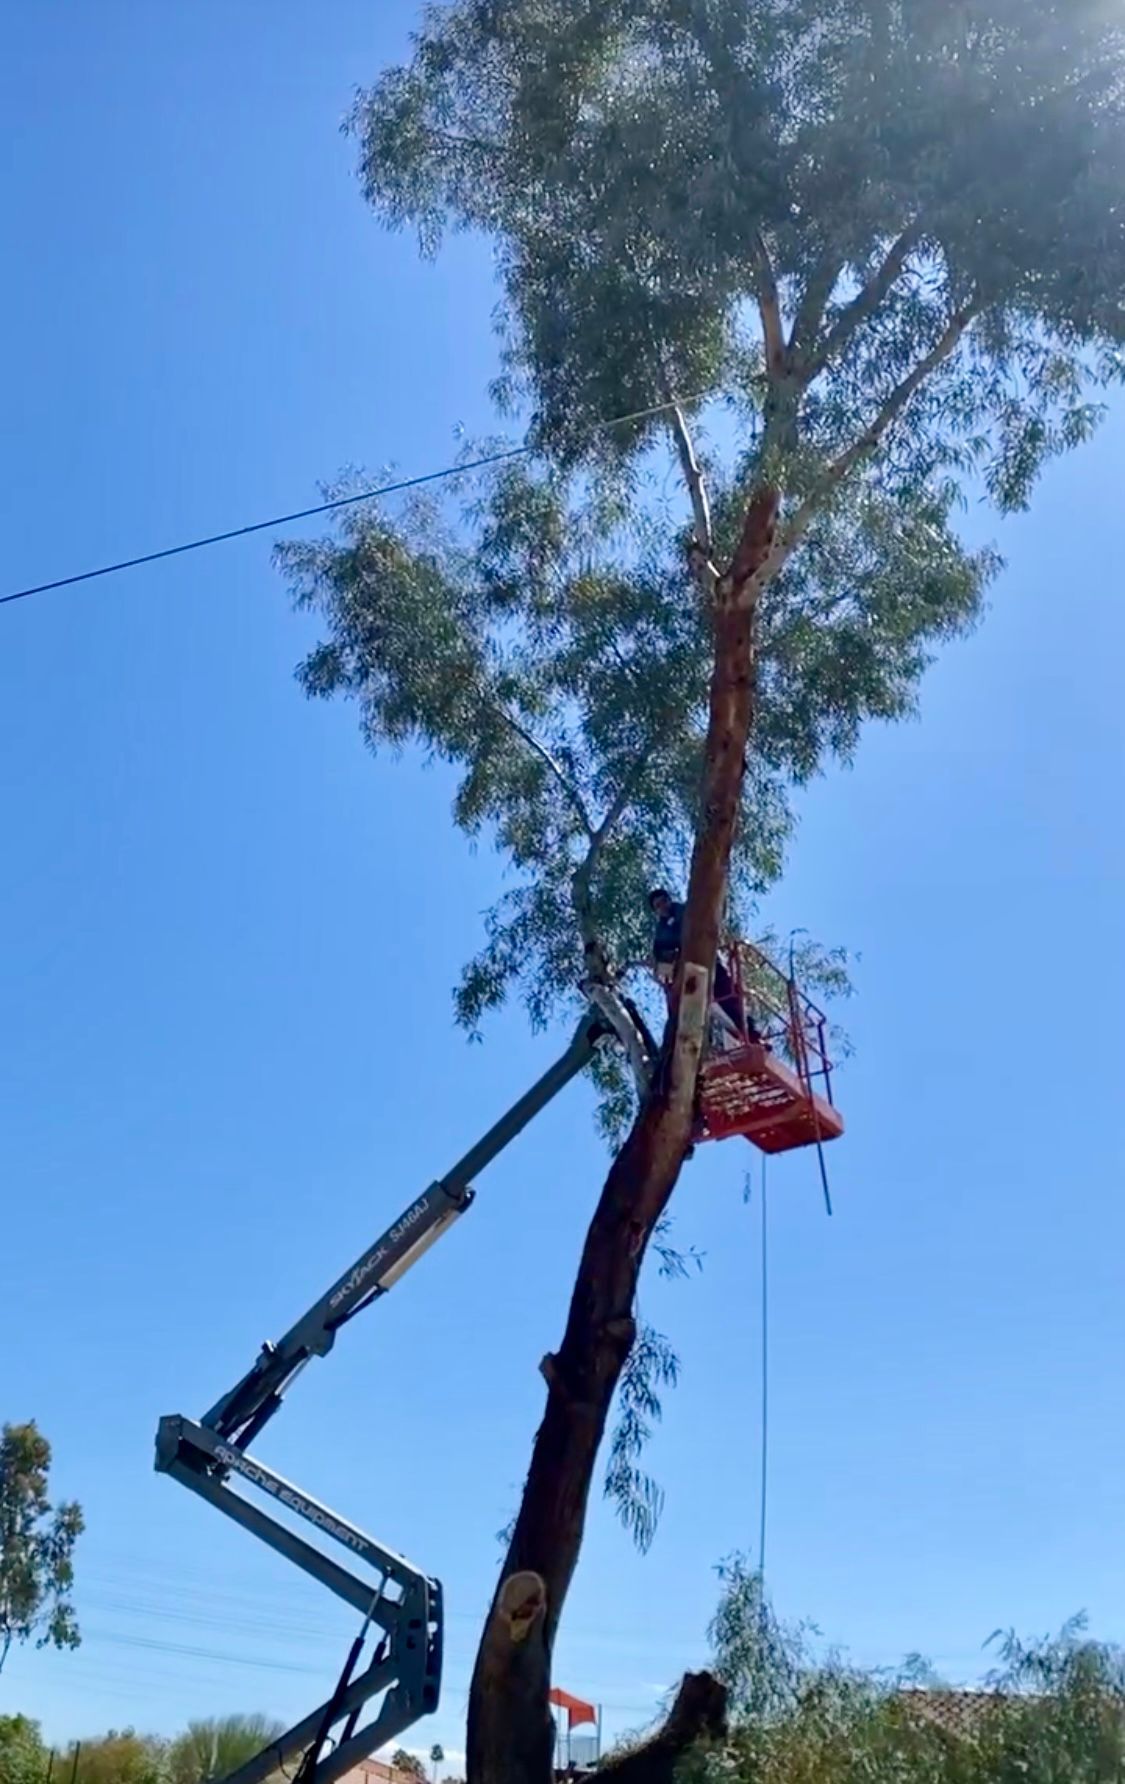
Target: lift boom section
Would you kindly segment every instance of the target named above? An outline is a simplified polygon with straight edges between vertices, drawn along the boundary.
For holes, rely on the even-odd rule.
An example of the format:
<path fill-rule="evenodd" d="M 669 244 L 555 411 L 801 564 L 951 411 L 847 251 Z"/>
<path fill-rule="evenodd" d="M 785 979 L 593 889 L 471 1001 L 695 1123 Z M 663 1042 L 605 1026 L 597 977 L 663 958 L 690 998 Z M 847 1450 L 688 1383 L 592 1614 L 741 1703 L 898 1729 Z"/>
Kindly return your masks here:
<path fill-rule="evenodd" d="M 277 1342 L 264 1344 L 252 1368 L 198 1421 L 175 1414 L 160 1419 L 155 1464 L 312 1576 L 383 1631 L 383 1639 L 366 1671 L 351 1677 L 359 1641 L 334 1695 L 229 1777 L 225 1784 L 260 1784 L 302 1752 L 301 1784 L 328 1784 L 437 1707 L 440 1691 L 443 1623 L 441 1584 L 248 1454 L 248 1448 L 280 1406 L 286 1389 L 311 1358 L 329 1353 L 339 1329 L 364 1308 L 383 1296 L 473 1203 L 473 1180 L 591 1060 L 600 1041 L 612 1033 L 603 1016 L 588 1011 L 564 1054 L 441 1179 L 430 1185 Z M 331 1557 L 272 1513 L 280 1507 L 344 1550 L 347 1564 Z M 364 1704 L 382 1693 L 382 1702 L 372 1722 L 357 1727 Z M 244 1487 L 254 1488 L 272 1502 L 269 1510 L 245 1495 Z M 333 1727 L 343 1724 L 331 1752 L 322 1753 Z"/>

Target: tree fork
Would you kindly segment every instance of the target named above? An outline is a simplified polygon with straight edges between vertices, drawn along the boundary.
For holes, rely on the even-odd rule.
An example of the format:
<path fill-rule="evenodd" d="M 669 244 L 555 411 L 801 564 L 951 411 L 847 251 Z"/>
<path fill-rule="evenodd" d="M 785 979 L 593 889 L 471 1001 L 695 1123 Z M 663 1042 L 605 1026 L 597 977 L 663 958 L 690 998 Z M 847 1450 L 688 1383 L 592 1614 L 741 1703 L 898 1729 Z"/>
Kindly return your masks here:
<path fill-rule="evenodd" d="M 612 1401 L 635 1335 L 633 1311 L 639 1274 L 651 1235 L 672 1194 L 691 1140 L 694 1096 L 753 712 L 755 613 L 761 586 L 770 573 L 779 509 L 778 489 L 765 484 L 752 493 L 731 568 L 716 580 L 713 612 L 714 652 L 700 807 L 690 876 L 676 995 L 664 1042 L 665 1064 L 610 1169 L 586 1237 L 561 1346 L 542 1368 L 549 1389 L 511 1542 L 477 1655 L 468 1706 L 467 1767 L 470 1784 L 549 1784 L 553 1769 L 553 1727 L 548 1701 L 554 1636 L 581 1547 L 590 1488 Z"/>

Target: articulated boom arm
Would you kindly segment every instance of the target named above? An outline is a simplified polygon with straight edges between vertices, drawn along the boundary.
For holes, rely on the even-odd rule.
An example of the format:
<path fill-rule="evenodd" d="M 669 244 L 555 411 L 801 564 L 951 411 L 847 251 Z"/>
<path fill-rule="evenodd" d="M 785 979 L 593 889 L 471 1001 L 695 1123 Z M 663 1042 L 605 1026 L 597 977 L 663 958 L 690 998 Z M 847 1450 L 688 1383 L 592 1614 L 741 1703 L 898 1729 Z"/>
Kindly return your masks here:
<path fill-rule="evenodd" d="M 232 1775 L 226 1784 L 261 1784 L 290 1758 L 305 1752 L 300 1784 L 331 1784 L 358 1761 L 437 1708 L 440 1690 L 442 1638 L 441 1585 L 250 1456 L 246 1449 L 280 1406 L 285 1390 L 308 1361 L 331 1350 L 338 1329 L 371 1302 L 385 1294 L 474 1201 L 472 1181 L 590 1061 L 599 1042 L 612 1031 L 602 1017 L 591 1010 L 580 1025 L 565 1053 L 444 1177 L 425 1190 L 278 1342 L 265 1344 L 251 1370 L 198 1421 L 174 1414 L 159 1421 L 155 1467 L 167 1472 L 308 1573 L 384 1631 L 384 1639 L 366 1671 L 352 1677 L 360 1646 L 358 1639 L 334 1696 Z M 339 1563 L 237 1490 L 245 1483 L 346 1551 L 351 1567 Z M 383 1692 L 383 1701 L 374 1720 L 356 1731 L 363 1704 Z M 328 1735 L 338 1722 L 343 1725 L 331 1754 L 321 1757 Z"/>

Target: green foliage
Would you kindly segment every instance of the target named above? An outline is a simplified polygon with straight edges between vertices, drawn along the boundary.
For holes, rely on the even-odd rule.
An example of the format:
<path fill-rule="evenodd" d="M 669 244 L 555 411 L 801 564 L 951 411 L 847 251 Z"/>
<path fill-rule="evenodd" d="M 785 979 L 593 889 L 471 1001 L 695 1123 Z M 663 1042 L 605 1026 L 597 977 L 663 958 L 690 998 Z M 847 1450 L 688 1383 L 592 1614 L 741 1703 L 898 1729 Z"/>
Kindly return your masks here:
<path fill-rule="evenodd" d="M 283 546 L 278 554 L 299 603 L 322 614 L 328 634 L 300 671 L 309 693 L 352 697 L 371 747 L 414 745 L 460 772 L 454 819 L 470 838 L 495 842 L 515 869 L 512 883 L 486 917 L 486 945 L 466 969 L 456 998 L 457 1017 L 471 1032 L 517 988 L 537 1027 L 574 1001 L 592 946 L 618 970 L 648 955 L 651 933 L 645 893 L 654 882 L 683 886 L 697 822 L 699 771 L 711 657 L 711 623 L 683 569 L 683 536 L 640 508 L 616 523 L 558 473 L 522 464 L 498 473 L 452 528 L 429 501 L 411 504 L 395 524 L 372 508 L 349 513 L 336 540 Z M 960 552 L 935 500 L 923 534 L 892 521 L 835 541 L 817 536 L 762 598 L 759 674 L 762 699 L 732 867 L 731 920 L 748 925 L 754 900 L 778 878 L 794 818 L 790 794 L 832 758 L 849 760 L 864 720 L 904 715 L 936 644 L 973 623 L 994 562 Z M 626 1119 L 630 1101 L 620 1093 L 613 1117 Z M 621 1088 L 606 1063 L 605 1089 Z"/>
<path fill-rule="evenodd" d="M 167 1755 L 167 1784 L 205 1784 L 206 1780 L 224 1778 L 263 1749 L 285 1730 L 282 1723 L 260 1714 L 233 1714 L 225 1716 L 194 1721 L 169 1745 Z"/>
<path fill-rule="evenodd" d="M 604 1483 L 605 1495 L 614 1501 L 619 1517 L 643 1553 L 653 1542 L 663 1505 L 663 1492 L 654 1478 L 641 1468 L 638 1461 L 662 1412 L 659 1389 L 675 1386 L 679 1376 L 679 1359 L 666 1337 L 649 1326 L 641 1326 L 622 1372 L 617 1399 L 617 1422 L 611 1442 Z"/>
<path fill-rule="evenodd" d="M 814 1632 L 809 1625 L 784 1626 L 776 1617 L 764 1590 L 761 1575 L 739 1554 L 721 1563 L 717 1570 L 722 1587 L 719 1603 L 709 1630 L 715 1672 L 728 1688 L 731 1716 L 736 1720 L 772 1720 L 792 1711 L 798 1700 L 803 1679 L 810 1668 L 809 1641 Z"/>
<path fill-rule="evenodd" d="M 446 228 L 481 228 L 497 241 L 510 378 L 532 405 L 541 458 L 496 469 L 453 516 L 427 500 L 394 517 L 374 506 L 347 514 L 337 540 L 281 548 L 297 601 L 321 613 L 327 634 L 301 670 L 309 693 L 354 697 L 372 747 L 415 745 L 458 770 L 455 819 L 468 835 L 496 842 L 515 871 L 457 994 L 457 1016 L 471 1030 L 516 987 L 538 1025 L 570 997 L 592 956 L 622 966 L 647 952 L 644 889 L 657 878 L 682 886 L 693 840 L 711 653 L 710 615 L 685 570 L 687 504 L 670 512 L 654 447 L 670 417 L 606 429 L 606 419 L 679 395 L 729 399 L 737 445 L 704 454 L 718 562 L 731 553 L 748 483 L 766 470 L 784 484 L 787 562 L 759 604 L 759 706 L 732 880 L 736 920 L 781 871 L 795 787 L 854 751 L 863 723 L 908 715 L 934 649 L 973 626 L 998 559 L 964 550 L 952 526 L 961 491 L 982 481 L 1002 507 L 1022 506 L 1044 461 L 1083 439 L 1097 418 L 1089 392 L 1122 370 L 1125 227 L 1117 197 L 1125 174 L 1123 34 L 1100 1 L 979 0 L 956 10 L 937 0 L 779 0 L 738 8 L 723 0 L 462 0 L 428 13 L 409 66 L 389 70 L 355 107 L 365 193 L 384 220 L 415 224 L 432 247 Z M 606 1066 L 611 1119 L 619 1125 L 628 1104 Z"/>
<path fill-rule="evenodd" d="M 422 1761 L 417 1756 L 404 1749 L 400 1748 L 392 1754 L 391 1765 L 397 1771 L 419 1780 L 424 1784 L 428 1784 L 425 1767 Z"/>
<path fill-rule="evenodd" d="M 70 1595 L 73 1584 L 73 1549 L 84 1525 L 81 1510 L 74 1502 L 51 1507 L 47 1492 L 52 1449 L 33 1422 L 22 1425 L 6 1424 L 0 1434 L 0 1669 L 13 1643 L 35 1638 L 38 1647 L 76 1648 L 81 1640 Z"/>
<path fill-rule="evenodd" d="M 22 1715 L 0 1715 L 0 1784 L 45 1784 L 49 1756 L 41 1737 L 39 1725 Z"/>
<path fill-rule="evenodd" d="M 366 196 L 389 222 L 417 226 L 428 249 L 450 228 L 477 228 L 498 240 L 510 378 L 532 398 L 541 440 L 584 456 L 599 421 L 658 401 L 665 375 L 684 397 L 741 383 L 765 420 L 758 341 L 747 337 L 746 312 L 762 293 L 765 248 L 797 349 L 778 418 L 796 430 L 808 473 L 867 427 L 898 379 L 940 336 L 952 312 L 971 301 L 991 318 L 976 347 L 917 398 L 897 482 L 965 454 L 985 469 L 1000 501 L 1021 503 L 1040 463 L 1087 428 L 1079 370 L 1122 343 L 1125 238 L 1119 200 L 1124 178 L 1121 16 L 1103 0 L 1009 0 L 757 0 L 464 0 L 429 12 L 409 66 L 389 70 L 355 107 Z M 855 314 L 855 300 L 902 238 L 903 275 Z"/>
<path fill-rule="evenodd" d="M 510 877 L 456 993 L 456 1016 L 470 1033 L 514 993 L 538 1027 L 575 1001 L 589 976 L 637 990 L 634 966 L 649 953 L 648 887 L 684 887 L 696 831 L 714 635 L 706 576 L 688 573 L 692 532 L 717 565 L 731 561 L 750 487 L 767 478 L 783 491 L 778 554 L 756 606 L 757 703 L 731 871 L 728 919 L 742 933 L 782 870 L 799 788 L 855 751 L 864 724 L 907 717 L 936 650 L 974 627 L 999 560 L 957 538 L 958 505 L 982 488 L 1002 511 L 1023 507 L 1044 464 L 1089 436 L 1104 391 L 1125 369 L 1125 34 L 1107 0 L 648 0 L 460 0 L 427 10 L 408 65 L 386 71 L 353 111 L 365 195 L 386 223 L 416 227 L 428 252 L 450 228 L 480 230 L 494 242 L 503 291 L 501 404 L 531 412 L 531 454 L 456 489 L 461 506 L 429 499 L 348 509 L 335 537 L 279 550 L 297 604 L 318 614 L 325 633 L 299 672 L 310 695 L 352 698 L 372 749 L 413 748 L 455 770 L 454 822 L 504 855 Z M 628 1526 L 650 1542 L 660 1491 L 637 1468 L 638 1432 L 657 1415 L 659 1379 L 644 1356 L 629 1385 L 609 1477 Z M 635 1108 L 623 1058 L 604 1052 L 594 1067 L 606 1133 L 619 1139 Z M 692 444 L 668 412 L 619 420 L 678 397 L 696 434 L 709 518 L 690 470 Z M 824 958 L 824 982 L 840 988 L 842 962 Z M 668 496 L 669 461 L 688 487 Z M 653 1024 L 660 1005 L 636 991 Z"/>
<path fill-rule="evenodd" d="M 106 1735 L 95 1739 L 82 1739 L 78 1756 L 75 1784 L 166 1784 L 167 1744 L 157 1737 L 137 1734 L 131 1727 L 120 1731 L 111 1729 Z M 70 1770 L 68 1765 L 64 1775 L 69 1784 Z"/>
<path fill-rule="evenodd" d="M 872 1778 L 896 1779 L 899 1784 L 990 1784 L 1019 1778 L 1020 1784 L 1107 1783 L 1120 1777 L 1125 1763 L 1125 1654 L 1087 1639 L 1080 1619 L 1054 1638 L 1025 1645 L 1010 1635 L 1000 1646 L 1000 1663 L 977 1694 L 950 1693 L 915 1657 L 896 1673 L 874 1674 L 847 1667 L 837 1656 L 816 1657 L 810 1626 L 787 1627 L 778 1621 L 754 1572 L 738 1556 L 722 1567 L 723 1591 L 712 1629 L 716 1668 L 731 1691 L 732 1733 L 722 1752 L 697 1751 L 683 1764 L 681 1784 L 869 1784 Z M 947 1705 L 958 1711 L 955 1721 L 934 1712 Z"/>
<path fill-rule="evenodd" d="M 454 818 L 469 836 L 494 839 L 517 869 L 517 881 L 488 916 L 486 946 L 467 969 L 457 996 L 457 1016 L 470 1030 L 518 984 L 536 1025 L 572 996 L 584 970 L 583 941 L 595 936 L 622 961 L 647 953 L 646 878 L 661 857 L 681 873 L 694 822 L 694 765 L 708 672 L 705 628 L 676 575 L 670 589 L 650 541 L 642 541 L 631 580 L 620 568 L 629 543 L 620 529 L 595 525 L 588 508 L 570 506 L 562 480 L 521 464 L 499 474 L 463 519 L 478 529 L 471 545 L 457 543 L 428 502 L 412 504 L 396 527 L 369 512 L 350 515 L 342 543 L 282 548 L 281 556 L 300 600 L 325 614 L 330 638 L 305 664 L 301 675 L 310 693 L 346 693 L 359 701 L 364 734 L 373 745 L 414 743 L 462 771 Z M 605 820 L 624 796 L 629 806 L 598 845 L 592 885 L 575 884 Z"/>
<path fill-rule="evenodd" d="M 38 1726 L 23 1716 L 0 1717 L 0 1784 L 46 1784 L 49 1767 L 56 1784 L 68 1784 L 73 1773 L 75 1784 L 207 1784 L 208 1780 L 225 1777 L 282 1733 L 283 1724 L 260 1714 L 235 1714 L 193 1722 L 173 1740 L 137 1733 L 130 1727 L 83 1739 L 65 1753 L 51 1754 L 42 1741 Z M 280 1781 L 283 1775 L 280 1769 L 274 1776 Z"/>

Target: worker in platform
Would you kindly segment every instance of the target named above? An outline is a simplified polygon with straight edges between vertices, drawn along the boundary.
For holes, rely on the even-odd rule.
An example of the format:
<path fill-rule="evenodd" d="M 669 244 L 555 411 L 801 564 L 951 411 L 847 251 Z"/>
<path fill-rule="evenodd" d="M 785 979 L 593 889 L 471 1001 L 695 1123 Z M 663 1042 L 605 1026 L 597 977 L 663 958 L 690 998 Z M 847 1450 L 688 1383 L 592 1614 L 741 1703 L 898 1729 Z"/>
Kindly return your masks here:
<path fill-rule="evenodd" d="M 682 931 L 685 908 L 682 902 L 676 901 L 665 888 L 657 888 L 650 892 L 648 902 L 654 918 L 653 957 L 657 977 L 669 994 L 682 946 Z M 721 1012 L 739 1033 L 744 1033 L 751 1042 L 761 1044 L 763 1037 L 744 1006 L 725 963 L 717 957 L 715 965 L 713 1000 Z"/>

